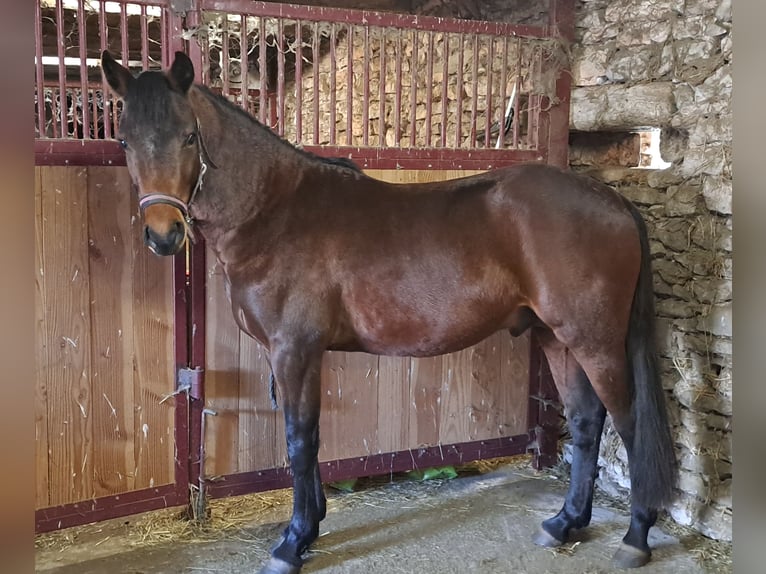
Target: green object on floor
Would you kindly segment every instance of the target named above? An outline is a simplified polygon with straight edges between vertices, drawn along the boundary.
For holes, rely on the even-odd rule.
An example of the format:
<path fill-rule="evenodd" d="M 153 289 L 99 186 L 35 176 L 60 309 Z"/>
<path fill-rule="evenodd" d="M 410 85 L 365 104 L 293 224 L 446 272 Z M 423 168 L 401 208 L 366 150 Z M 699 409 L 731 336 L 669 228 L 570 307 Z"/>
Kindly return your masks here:
<path fill-rule="evenodd" d="M 357 479 L 349 479 L 347 480 L 339 481 L 330 483 L 330 487 L 343 492 L 353 492 Z"/>
<path fill-rule="evenodd" d="M 418 469 L 410 471 L 407 474 L 411 479 L 419 481 L 438 479 L 452 479 L 457 477 L 457 473 L 453 466 L 445 466 L 443 467 L 434 467 L 426 469 Z"/>

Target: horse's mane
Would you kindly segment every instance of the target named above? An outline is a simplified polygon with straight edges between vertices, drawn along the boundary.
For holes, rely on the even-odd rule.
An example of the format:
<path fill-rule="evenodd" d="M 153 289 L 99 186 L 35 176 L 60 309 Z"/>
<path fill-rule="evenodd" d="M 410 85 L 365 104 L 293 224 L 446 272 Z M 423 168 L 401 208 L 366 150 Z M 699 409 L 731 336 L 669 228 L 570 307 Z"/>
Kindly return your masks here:
<path fill-rule="evenodd" d="M 324 157 L 302 149 L 282 138 L 241 107 L 233 103 L 224 96 L 213 91 L 209 87 L 199 84 L 194 85 L 200 89 L 211 99 L 222 108 L 224 108 L 249 121 L 254 129 L 261 130 L 264 135 L 273 138 L 274 141 L 309 159 L 315 160 L 328 166 L 339 168 L 347 168 L 359 173 L 363 173 L 361 168 L 349 158 L 339 157 Z"/>

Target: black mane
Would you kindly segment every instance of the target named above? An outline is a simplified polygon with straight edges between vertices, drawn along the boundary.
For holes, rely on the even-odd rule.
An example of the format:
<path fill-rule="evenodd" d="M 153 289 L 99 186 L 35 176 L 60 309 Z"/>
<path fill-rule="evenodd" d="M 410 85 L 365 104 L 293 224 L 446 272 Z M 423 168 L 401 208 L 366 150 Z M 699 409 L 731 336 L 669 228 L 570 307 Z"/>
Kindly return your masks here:
<path fill-rule="evenodd" d="M 207 86 L 196 84 L 197 87 L 201 89 L 215 101 L 223 107 L 249 120 L 255 128 L 263 131 L 285 145 L 307 158 L 317 160 L 324 164 L 334 167 L 347 168 L 359 173 L 363 173 L 362 169 L 355 162 L 348 158 L 342 157 L 324 157 L 297 147 L 274 132 L 241 107 L 235 104 L 224 96 L 213 91 Z"/>

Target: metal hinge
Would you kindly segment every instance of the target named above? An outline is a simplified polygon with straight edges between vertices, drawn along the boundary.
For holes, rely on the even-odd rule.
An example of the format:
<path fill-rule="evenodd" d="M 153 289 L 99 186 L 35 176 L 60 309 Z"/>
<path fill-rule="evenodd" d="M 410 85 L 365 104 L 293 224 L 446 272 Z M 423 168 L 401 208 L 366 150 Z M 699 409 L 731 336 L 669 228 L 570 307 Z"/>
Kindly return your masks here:
<path fill-rule="evenodd" d="M 193 368 L 182 368 L 178 370 L 176 393 L 181 392 L 187 392 L 192 399 L 201 399 L 202 395 L 204 376 L 204 370 L 198 367 Z"/>

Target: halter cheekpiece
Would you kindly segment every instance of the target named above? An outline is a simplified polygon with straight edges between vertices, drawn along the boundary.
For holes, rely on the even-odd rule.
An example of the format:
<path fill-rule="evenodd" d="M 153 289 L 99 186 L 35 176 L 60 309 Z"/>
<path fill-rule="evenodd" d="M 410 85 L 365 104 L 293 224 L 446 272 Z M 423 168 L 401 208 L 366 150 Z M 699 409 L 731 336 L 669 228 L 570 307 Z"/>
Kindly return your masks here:
<path fill-rule="evenodd" d="M 208 168 L 208 162 L 204 160 L 207 155 L 202 141 L 199 122 L 197 118 L 196 123 L 197 142 L 200 166 L 198 177 L 195 185 L 190 195 L 189 200 L 185 202 L 182 200 L 170 195 L 159 193 L 154 193 L 148 194 L 139 199 L 139 206 L 142 211 L 151 205 L 160 204 L 169 205 L 178 209 L 182 214 L 187 224 L 191 225 L 194 221 L 190 213 L 190 208 L 197 194 L 201 190 L 203 183 L 203 179 Z"/>

